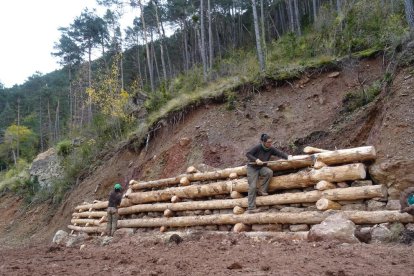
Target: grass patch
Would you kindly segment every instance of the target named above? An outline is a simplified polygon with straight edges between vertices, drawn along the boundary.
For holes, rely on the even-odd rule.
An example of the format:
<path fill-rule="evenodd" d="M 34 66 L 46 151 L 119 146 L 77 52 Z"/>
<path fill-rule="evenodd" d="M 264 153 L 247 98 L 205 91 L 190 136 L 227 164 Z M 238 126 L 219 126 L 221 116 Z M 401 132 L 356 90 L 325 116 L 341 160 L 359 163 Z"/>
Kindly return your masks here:
<path fill-rule="evenodd" d="M 383 50 L 376 47 L 372 47 L 374 48 L 369 48 L 364 50 L 353 53 L 352 56 L 354 58 L 360 59 L 364 58 L 368 58 L 373 57 L 381 51 Z"/>
<path fill-rule="evenodd" d="M 21 158 L 16 166 L 14 166 L 6 172 L 2 173 L 0 176 L 0 192 L 9 191 L 24 198 L 26 203 L 31 203 L 36 194 L 40 189 L 39 183 L 36 177 L 32 179 L 29 174 L 29 164 Z"/>
<path fill-rule="evenodd" d="M 380 81 L 375 81 L 367 88 L 362 88 L 357 91 L 348 93 L 345 96 L 342 102 L 343 104 L 343 108 L 344 112 L 352 112 L 361 107 L 371 102 L 380 94 L 382 87 L 382 82 Z"/>
<path fill-rule="evenodd" d="M 209 99 L 223 95 L 226 91 L 230 91 L 243 83 L 240 78 L 234 77 L 230 78 L 221 79 L 202 88 L 197 89 L 191 93 L 185 93 L 181 94 L 174 98 L 169 101 L 158 110 L 151 113 L 150 114 L 147 121 L 148 125 L 152 125 L 161 119 L 166 117 L 169 113 L 180 110 L 184 108 L 193 104 L 196 104 L 204 100 Z"/>
<path fill-rule="evenodd" d="M 63 156 L 64 157 L 68 155 L 72 152 L 73 148 L 72 142 L 69 140 L 63 140 L 59 142 L 58 142 L 57 146 L 56 144 L 57 153 L 59 156 Z"/>

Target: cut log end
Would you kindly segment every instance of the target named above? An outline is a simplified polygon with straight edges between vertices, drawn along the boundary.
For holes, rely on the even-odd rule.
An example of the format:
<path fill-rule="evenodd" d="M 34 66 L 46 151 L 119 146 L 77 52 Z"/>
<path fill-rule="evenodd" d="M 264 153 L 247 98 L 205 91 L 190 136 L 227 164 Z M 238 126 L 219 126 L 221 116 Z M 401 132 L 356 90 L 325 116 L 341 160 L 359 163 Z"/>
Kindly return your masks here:
<path fill-rule="evenodd" d="M 173 203 L 177 203 L 181 201 L 181 199 L 177 196 L 172 196 L 171 201 Z"/>
<path fill-rule="evenodd" d="M 359 163 L 355 164 L 351 164 L 356 167 L 359 173 L 360 177 L 360 179 L 365 179 L 366 177 L 366 169 L 364 164 L 362 163 Z"/>
<path fill-rule="evenodd" d="M 167 217 L 173 217 L 174 216 L 174 212 L 169 209 L 166 209 L 164 212 L 164 216 Z"/>
<path fill-rule="evenodd" d="M 232 191 L 230 195 L 232 199 L 236 199 L 245 197 L 241 194 L 242 193 L 236 191 Z"/>
<path fill-rule="evenodd" d="M 332 183 L 324 180 L 323 180 L 321 181 L 320 181 L 315 185 L 315 189 L 321 191 L 327 190 L 329 189 L 333 189 L 337 187 Z"/>
<path fill-rule="evenodd" d="M 250 230 L 250 226 L 247 225 L 242 223 L 237 223 L 234 225 L 233 232 L 239 233 L 242 232 L 246 232 Z"/>
<path fill-rule="evenodd" d="M 229 178 L 232 179 L 236 179 L 238 177 L 237 173 L 233 172 L 234 173 L 230 173 Z"/>
<path fill-rule="evenodd" d="M 182 186 L 186 186 L 190 185 L 190 180 L 186 177 L 182 177 L 180 180 L 181 187 Z"/>
<path fill-rule="evenodd" d="M 193 166 L 191 166 L 187 168 L 186 172 L 189 174 L 193 174 L 198 172 L 198 170 Z"/>
<path fill-rule="evenodd" d="M 322 211 L 329 210 L 339 210 L 341 209 L 341 205 L 338 203 L 325 198 L 320 198 L 316 203 L 316 205 L 317 209 Z"/>
<path fill-rule="evenodd" d="M 233 213 L 239 215 L 244 213 L 245 212 L 244 208 L 237 206 L 236 205 L 233 209 Z"/>
<path fill-rule="evenodd" d="M 314 164 L 313 167 L 316 169 L 320 169 L 327 166 L 326 164 L 321 161 L 317 160 Z"/>

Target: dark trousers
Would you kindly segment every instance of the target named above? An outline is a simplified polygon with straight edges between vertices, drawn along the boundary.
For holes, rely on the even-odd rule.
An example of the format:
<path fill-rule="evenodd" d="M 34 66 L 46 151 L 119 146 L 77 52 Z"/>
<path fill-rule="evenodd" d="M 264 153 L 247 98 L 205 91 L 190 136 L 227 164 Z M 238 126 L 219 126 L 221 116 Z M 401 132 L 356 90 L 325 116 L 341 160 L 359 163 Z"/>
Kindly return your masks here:
<path fill-rule="evenodd" d="M 107 212 L 107 235 L 112 237 L 117 228 L 118 215 L 118 211 L 117 208 L 112 207 L 108 207 Z"/>
<path fill-rule="evenodd" d="M 260 175 L 264 177 L 263 183 L 260 190 L 264 192 L 267 192 L 271 177 L 273 176 L 273 171 L 267 167 L 256 168 L 249 166 L 247 166 L 247 173 L 249 189 L 248 192 L 248 209 L 254 209 L 256 206 L 256 197 L 257 183 Z"/>

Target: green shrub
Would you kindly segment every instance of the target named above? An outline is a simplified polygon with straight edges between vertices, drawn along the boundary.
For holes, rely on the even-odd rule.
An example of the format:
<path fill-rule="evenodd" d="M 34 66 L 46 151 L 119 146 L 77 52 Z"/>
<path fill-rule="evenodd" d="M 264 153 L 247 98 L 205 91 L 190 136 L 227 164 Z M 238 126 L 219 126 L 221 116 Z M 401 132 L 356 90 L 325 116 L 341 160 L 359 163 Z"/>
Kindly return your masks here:
<path fill-rule="evenodd" d="M 66 193 L 72 186 L 72 182 L 68 182 L 67 179 L 62 179 L 64 180 L 58 180 L 54 182 L 53 183 L 51 186 L 50 193 L 48 197 L 51 197 L 53 203 L 57 204 L 61 202 L 62 202 L 63 199 Z"/>
<path fill-rule="evenodd" d="M 72 152 L 73 148 L 72 142 L 69 140 L 61 140 L 56 146 L 57 150 L 57 154 L 64 157 L 68 155 Z"/>
<path fill-rule="evenodd" d="M 346 112 L 351 112 L 371 102 L 380 94 L 382 87 L 382 83 L 379 81 L 374 81 L 370 86 L 366 88 L 362 88 L 359 90 L 354 92 L 350 92 L 346 94 L 342 102 L 343 104 L 343 111 Z"/>
<path fill-rule="evenodd" d="M 5 173 L 4 173 L 2 178 L 0 182 L 0 191 L 8 190 L 12 192 L 26 197 L 27 189 L 28 189 L 27 185 L 31 183 L 27 182 L 30 181 L 30 176 L 28 171 L 29 165 L 23 160 L 19 160 L 18 164 L 10 169 Z"/>
<path fill-rule="evenodd" d="M 152 112 L 158 110 L 168 102 L 172 97 L 170 91 L 169 93 L 167 89 L 167 85 L 164 81 L 160 86 L 157 91 L 153 92 L 155 93 L 150 93 L 147 99 L 144 104 L 144 105 L 148 112 Z M 184 82 L 182 76 L 181 78 L 177 78 L 175 82 L 173 83 L 176 85 L 175 88 L 180 87 L 180 89 L 184 89 Z"/>
<path fill-rule="evenodd" d="M 225 93 L 226 95 L 226 109 L 229 110 L 233 110 L 235 109 L 236 99 L 236 95 L 233 91 L 229 91 Z"/>
<path fill-rule="evenodd" d="M 37 176 L 32 178 L 29 176 L 25 179 L 24 179 L 16 192 L 20 195 L 25 199 L 26 203 L 30 203 L 34 201 L 36 195 L 40 189 L 40 184 L 38 180 Z"/>

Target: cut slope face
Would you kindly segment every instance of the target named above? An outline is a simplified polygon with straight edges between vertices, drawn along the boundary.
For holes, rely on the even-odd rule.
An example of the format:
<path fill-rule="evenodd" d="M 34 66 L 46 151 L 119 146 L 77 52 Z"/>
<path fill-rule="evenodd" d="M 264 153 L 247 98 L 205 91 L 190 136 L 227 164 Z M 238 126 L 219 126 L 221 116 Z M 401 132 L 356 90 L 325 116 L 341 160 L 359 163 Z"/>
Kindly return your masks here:
<path fill-rule="evenodd" d="M 414 118 L 412 105 L 414 98 L 412 90 L 413 79 L 407 70 L 398 74 L 390 93 L 384 101 L 372 103 L 351 115 L 341 114 L 342 102 L 345 95 L 360 88 L 361 75 L 367 85 L 373 81 L 382 77 L 381 59 L 362 61 L 357 70 L 355 66 L 346 66 L 337 77 L 329 77 L 329 73 L 317 73 L 281 87 L 276 87 L 269 84 L 261 91 L 239 91 L 234 110 L 227 110 L 226 104 L 218 103 L 205 104 L 177 116 L 174 124 L 165 122 L 151 137 L 147 151 L 135 152 L 127 150 L 114 153 L 91 175 L 75 187 L 56 211 L 55 216 L 45 220 L 43 214 L 30 214 L 36 218 L 31 222 L 39 224 L 33 238 L 37 240 L 43 239 L 50 241 L 57 229 L 67 229 L 74 207 L 84 201 L 90 202 L 95 199 L 105 199 L 114 182 L 120 182 L 125 185 L 131 179 L 149 180 L 182 174 L 189 165 L 203 164 L 207 167 L 224 168 L 245 164 L 245 151 L 251 146 L 257 143 L 261 133 L 267 133 L 274 137 L 276 146 L 290 153 L 298 152 L 302 145 L 312 145 L 329 149 L 353 147 L 367 144 L 374 145 L 378 152 L 378 163 L 388 158 L 409 159 L 413 156 L 413 124 Z M 21 212 L 18 217 L 8 211 L 7 215 L 0 213 L 1 221 L 14 221 L 6 228 L 2 226 L 0 232 L 6 236 L 27 238 L 34 234 L 25 230 L 29 215 Z M 13 208 L 18 211 L 20 205 L 16 204 Z"/>

